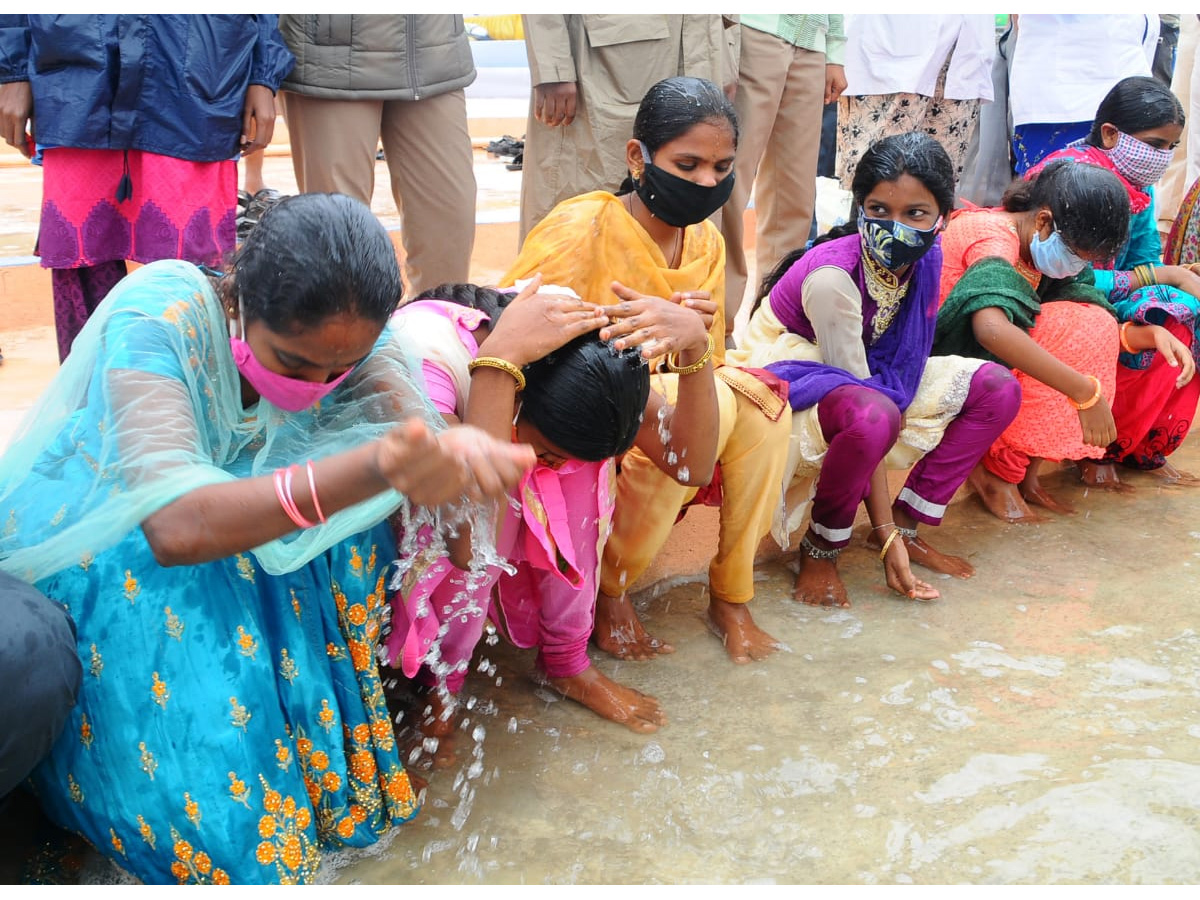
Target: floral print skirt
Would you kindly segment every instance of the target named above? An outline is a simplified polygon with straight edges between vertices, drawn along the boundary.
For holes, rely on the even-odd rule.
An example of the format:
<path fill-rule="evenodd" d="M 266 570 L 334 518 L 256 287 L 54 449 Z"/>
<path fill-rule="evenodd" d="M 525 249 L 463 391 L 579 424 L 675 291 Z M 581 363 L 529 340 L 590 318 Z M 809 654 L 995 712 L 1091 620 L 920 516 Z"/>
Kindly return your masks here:
<path fill-rule="evenodd" d="M 968 149 L 979 119 L 980 103 L 979 99 L 955 100 L 944 98 L 945 79 L 949 65 L 949 56 L 940 72 L 932 96 L 902 92 L 872 95 L 843 96 L 838 100 L 837 127 L 837 173 L 842 189 L 850 190 L 854 171 L 862 155 L 871 144 L 884 137 L 914 131 L 924 132 L 938 140 L 946 150 L 953 164 L 956 180 L 961 177 Z"/>

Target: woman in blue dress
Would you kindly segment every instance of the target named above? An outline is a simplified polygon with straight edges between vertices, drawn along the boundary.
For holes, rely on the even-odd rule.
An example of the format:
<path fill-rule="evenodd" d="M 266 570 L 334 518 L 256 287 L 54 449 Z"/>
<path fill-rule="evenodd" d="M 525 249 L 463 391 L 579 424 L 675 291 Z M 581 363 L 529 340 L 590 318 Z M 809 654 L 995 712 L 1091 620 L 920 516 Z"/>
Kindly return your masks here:
<path fill-rule="evenodd" d="M 534 461 L 531 448 L 498 443 L 467 426 L 438 431 L 407 365 L 383 330 L 402 293 L 390 238 L 364 205 L 342 195 L 302 195 L 283 202 L 266 215 L 223 275 L 173 260 L 147 264 L 119 283 L 82 330 L 73 352 L 0 461 L 0 567 L 65 605 L 76 623 L 84 684 L 66 728 L 31 780 L 48 814 L 147 882 L 305 882 L 315 875 L 323 848 L 366 846 L 417 812 L 417 801 L 399 757 L 374 660 L 387 583 L 397 548 L 385 518 L 396 511 L 436 526 L 435 504 L 502 497 Z"/>

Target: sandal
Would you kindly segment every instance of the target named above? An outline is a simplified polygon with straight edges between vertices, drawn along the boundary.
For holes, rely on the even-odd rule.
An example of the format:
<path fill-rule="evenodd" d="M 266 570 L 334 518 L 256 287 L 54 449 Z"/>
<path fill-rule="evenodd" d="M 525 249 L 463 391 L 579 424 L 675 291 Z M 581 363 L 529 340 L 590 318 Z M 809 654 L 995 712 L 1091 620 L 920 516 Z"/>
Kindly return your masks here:
<path fill-rule="evenodd" d="M 236 231 L 238 241 L 243 241 L 253 228 L 260 220 L 264 213 L 284 198 L 277 190 L 270 188 L 263 188 L 251 197 L 245 207 L 239 213 L 236 220 Z M 241 195 L 247 192 L 239 191 L 239 205 Z"/>
<path fill-rule="evenodd" d="M 524 139 L 519 140 L 514 138 L 510 135 L 504 135 L 500 139 L 491 141 L 487 146 L 487 152 L 492 155 L 502 157 L 515 157 L 522 153 L 524 146 Z"/>

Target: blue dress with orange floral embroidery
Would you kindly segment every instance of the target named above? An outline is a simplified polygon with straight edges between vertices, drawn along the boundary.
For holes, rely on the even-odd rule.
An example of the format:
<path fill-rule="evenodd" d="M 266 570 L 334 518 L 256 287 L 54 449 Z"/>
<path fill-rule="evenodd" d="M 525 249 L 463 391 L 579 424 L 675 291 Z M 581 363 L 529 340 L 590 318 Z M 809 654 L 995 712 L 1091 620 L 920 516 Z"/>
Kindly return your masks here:
<path fill-rule="evenodd" d="M 374 659 L 396 545 L 384 517 L 404 501 L 398 494 L 385 495 L 331 516 L 328 523 L 223 560 L 168 568 L 159 565 L 138 523 L 155 509 L 198 484 L 271 472 L 278 465 L 320 457 L 370 439 L 395 422 L 396 406 L 383 410 L 369 378 L 408 379 L 403 363 L 385 358 L 385 339 L 358 372 L 312 411 L 286 414 L 263 401 L 244 411 L 220 305 L 205 277 L 188 263 L 168 261 L 145 266 L 120 283 L 88 325 L 48 395 L 29 417 L 0 463 L 0 565 L 67 605 L 75 621 L 85 677 L 80 700 L 56 746 L 31 779 L 51 818 L 85 837 L 135 875 L 148 882 L 305 882 L 313 878 L 323 848 L 366 846 L 417 812 L 417 803 L 400 760 Z M 415 392 L 407 401 L 422 414 Z"/>

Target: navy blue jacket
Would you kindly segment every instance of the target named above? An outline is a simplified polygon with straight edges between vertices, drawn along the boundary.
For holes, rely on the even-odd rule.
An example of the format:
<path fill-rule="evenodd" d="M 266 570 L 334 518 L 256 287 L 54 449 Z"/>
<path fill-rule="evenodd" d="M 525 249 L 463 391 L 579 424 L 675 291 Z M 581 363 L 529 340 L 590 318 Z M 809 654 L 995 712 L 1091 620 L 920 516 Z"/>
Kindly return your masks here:
<path fill-rule="evenodd" d="M 40 145 L 94 149 L 137 149 L 193 161 L 210 162 L 232 158 L 238 151 L 245 94 L 250 84 L 262 84 L 275 92 L 295 61 L 278 32 L 276 15 L 229 15 L 0 15 L 0 83 L 30 81 L 33 95 L 34 135 Z"/>

